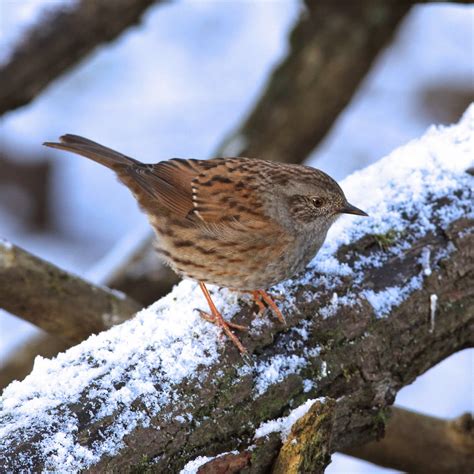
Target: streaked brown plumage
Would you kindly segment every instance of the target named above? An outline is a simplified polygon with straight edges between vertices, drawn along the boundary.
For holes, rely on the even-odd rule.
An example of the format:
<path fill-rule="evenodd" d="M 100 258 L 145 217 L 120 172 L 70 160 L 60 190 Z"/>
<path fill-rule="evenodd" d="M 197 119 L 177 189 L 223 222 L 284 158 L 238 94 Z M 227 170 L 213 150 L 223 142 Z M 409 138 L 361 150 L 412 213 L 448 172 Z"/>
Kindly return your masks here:
<path fill-rule="evenodd" d="M 320 170 L 300 165 L 292 165 L 247 158 L 220 158 L 205 160 L 173 159 L 155 164 L 145 164 L 84 138 L 73 135 L 64 135 L 58 143 L 44 143 L 48 146 L 80 154 L 114 170 L 120 179 L 132 192 L 149 219 L 158 237 L 157 250 L 171 267 L 182 276 L 199 281 L 211 309 L 211 315 L 204 315 L 207 319 L 220 325 L 241 351 L 245 349 L 214 306 L 205 287 L 205 283 L 252 292 L 261 308 L 264 300 L 267 304 L 272 300 L 263 290 L 300 272 L 320 248 L 331 225 L 341 213 L 366 214 L 348 203 L 342 190 L 334 180 Z M 271 306 L 282 320 L 281 314 L 272 301 Z"/>

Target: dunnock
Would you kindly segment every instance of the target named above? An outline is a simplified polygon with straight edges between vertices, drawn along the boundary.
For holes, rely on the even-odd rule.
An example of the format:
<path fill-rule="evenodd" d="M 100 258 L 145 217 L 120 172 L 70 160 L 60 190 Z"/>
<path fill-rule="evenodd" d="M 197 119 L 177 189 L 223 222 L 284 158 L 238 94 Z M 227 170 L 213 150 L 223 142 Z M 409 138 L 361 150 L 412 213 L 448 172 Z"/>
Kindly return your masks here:
<path fill-rule="evenodd" d="M 209 305 L 211 314 L 200 312 L 204 318 L 219 325 L 243 354 L 247 351 L 231 330 L 245 328 L 225 321 L 215 306 L 205 285 L 208 283 L 252 293 L 261 310 L 264 301 L 284 323 L 284 318 L 273 301 L 264 289 L 284 280 L 303 270 L 320 248 L 330 227 L 341 213 L 367 216 L 364 212 L 348 203 L 341 188 L 334 180 L 322 171 L 306 166 L 285 164 L 249 158 L 218 158 L 206 160 L 184 159 L 172 159 L 155 164 L 145 164 L 87 139 L 73 135 L 63 135 L 58 143 L 44 143 L 47 146 L 73 152 L 91 159 L 115 171 L 119 178 L 132 192 L 147 215 L 158 237 L 157 251 L 178 274 L 198 281 Z"/>

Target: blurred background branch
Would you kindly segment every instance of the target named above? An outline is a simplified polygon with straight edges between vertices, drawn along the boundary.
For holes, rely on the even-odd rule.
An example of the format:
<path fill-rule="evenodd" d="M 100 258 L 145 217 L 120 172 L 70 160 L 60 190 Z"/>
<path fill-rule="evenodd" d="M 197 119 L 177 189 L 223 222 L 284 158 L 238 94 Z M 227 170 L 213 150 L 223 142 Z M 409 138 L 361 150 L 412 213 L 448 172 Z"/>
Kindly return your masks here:
<path fill-rule="evenodd" d="M 324 137 L 338 116 L 350 100 L 377 55 L 392 37 L 399 23 L 414 2 L 394 0 L 364 0 L 353 2 L 342 0 L 305 0 L 306 7 L 289 36 L 289 52 L 270 77 L 262 95 L 247 118 L 218 148 L 217 155 L 255 157 L 283 162 L 302 163 Z"/>
<path fill-rule="evenodd" d="M 58 337 L 42 332 L 40 332 L 26 341 L 18 345 L 12 352 L 11 356 L 5 359 L 0 361 L 0 391 L 14 380 L 22 380 L 32 371 L 34 360 L 38 355 L 46 358 L 51 358 L 71 347 L 70 343 Z"/>
<path fill-rule="evenodd" d="M 448 473 L 468 474 L 474 472 L 474 421 L 471 413 L 466 413 L 454 419 L 447 420 L 392 406 L 389 413 L 384 436 L 381 440 L 370 442 L 362 446 L 353 447 L 343 450 L 344 453 L 370 462 L 385 467 L 405 472 L 423 472 L 435 474 Z"/>
<path fill-rule="evenodd" d="M 42 229 L 48 226 L 49 220 L 48 205 L 48 201 L 50 193 L 50 182 L 52 167 L 51 163 L 47 159 L 37 160 L 27 160 L 19 159 L 18 153 L 14 158 L 13 153 L 7 153 L 6 150 L 0 150 L 0 201 L 7 201 L 7 197 L 11 192 L 15 198 L 10 200 L 10 205 L 17 216 L 20 214 L 24 221 L 30 228 L 37 229 Z"/>
<path fill-rule="evenodd" d="M 80 342 L 93 333 L 97 333 L 109 328 L 113 325 L 124 321 L 141 308 L 139 304 L 122 294 L 91 284 L 76 276 L 66 272 L 51 264 L 9 243 L 0 241 L 0 307 L 28 321 L 73 345 Z"/>
<path fill-rule="evenodd" d="M 162 0 L 82 0 L 65 9 L 58 8 L 35 26 L 15 48 L 8 62 L 0 68 L 0 115 L 30 102 L 57 77 L 80 61 L 95 48 L 103 43 L 112 41 L 127 28 L 138 23 L 141 17 L 150 5 Z"/>

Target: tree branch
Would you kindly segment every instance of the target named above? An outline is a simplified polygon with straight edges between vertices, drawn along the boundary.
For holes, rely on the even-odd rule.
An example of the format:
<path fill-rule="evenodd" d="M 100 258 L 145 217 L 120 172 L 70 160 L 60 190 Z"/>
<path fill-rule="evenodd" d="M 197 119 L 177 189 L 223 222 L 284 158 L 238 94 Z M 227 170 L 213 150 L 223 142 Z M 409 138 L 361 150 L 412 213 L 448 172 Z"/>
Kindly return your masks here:
<path fill-rule="evenodd" d="M 349 102 L 377 56 L 389 42 L 405 15 L 414 4 L 427 2 L 423 0 L 360 0 L 354 3 L 343 0 L 305 0 L 306 8 L 290 34 L 288 54 L 275 69 L 269 78 L 260 97 L 246 119 L 218 147 L 216 155 L 257 157 L 281 162 L 302 163 L 326 135 L 339 115 Z M 468 4 L 470 0 L 460 0 L 454 3 Z"/>
<path fill-rule="evenodd" d="M 387 415 L 384 437 L 379 441 L 373 441 L 362 446 L 343 449 L 344 453 L 382 466 L 407 472 L 428 472 L 438 474 L 468 474 L 473 472 L 474 464 L 474 426 L 472 415 L 467 413 L 453 420 L 443 420 L 393 406 Z M 267 451 L 267 464 L 273 474 L 322 473 L 331 460 L 327 449 L 331 444 L 334 415 L 337 401 L 330 399 L 314 402 L 306 414 L 302 416 L 291 426 L 291 430 L 284 442 L 267 435 L 255 441 L 260 452 Z M 198 474 L 232 472 L 243 472 L 252 465 L 253 449 L 234 454 L 221 455 L 206 462 L 198 469 Z M 234 471 L 234 465 L 240 469 Z"/>
<path fill-rule="evenodd" d="M 262 95 L 246 120 L 220 146 L 218 153 L 227 156 L 250 156 L 284 162 L 301 163 L 323 138 L 351 98 L 377 55 L 391 38 L 401 20 L 415 2 L 392 0 L 366 0 L 355 2 L 340 0 L 323 1 L 315 0 L 306 0 L 307 10 L 303 11 L 290 36 L 290 52 L 270 76 Z"/>
<path fill-rule="evenodd" d="M 134 236 L 126 236 L 104 257 L 103 261 L 98 263 L 98 267 L 107 267 L 107 272 L 99 276 L 100 283 L 123 292 L 144 305 L 148 305 L 170 292 L 172 287 L 180 281 L 178 275 L 165 265 L 156 252 L 153 245 L 153 232 L 150 227 L 146 233 L 134 232 Z M 92 274 L 98 274 L 97 269 L 92 269 Z"/>
<path fill-rule="evenodd" d="M 446 420 L 417 413 L 409 410 L 393 407 L 385 429 L 385 436 L 379 441 L 370 442 L 363 446 L 353 447 L 344 450 L 344 453 L 376 464 L 405 472 L 426 472 L 437 474 L 464 473 L 468 474 L 474 472 L 474 422 L 471 414 L 467 413 L 453 420 Z"/>
<path fill-rule="evenodd" d="M 140 309 L 140 305 L 124 295 L 111 290 L 93 285 L 5 241 L 0 241 L 0 307 L 24 319 L 72 344 L 80 342 L 90 335 L 107 329 L 116 323 L 124 321 Z"/>
<path fill-rule="evenodd" d="M 131 320 L 88 340 L 51 361 L 42 360 L 24 381 L 5 388 L 0 408 L 0 462 L 9 470 L 84 470 L 96 472 L 151 468 L 155 472 L 175 472 L 198 455 L 214 455 L 234 450 L 245 451 L 252 444 L 259 424 L 283 415 L 309 398 L 323 396 L 337 401 L 330 409 L 329 437 L 321 440 L 311 459 L 376 439 L 383 433 L 386 408 L 392 404 L 397 391 L 449 355 L 474 344 L 474 238 L 473 177 L 464 171 L 471 163 L 474 109 L 469 110 L 460 125 L 429 133 L 422 140 L 411 144 L 340 184 L 359 198 L 361 206 L 370 202 L 371 219 L 339 222 L 315 263 L 302 275 L 274 289 L 283 293 L 286 303 L 280 302 L 289 326 L 256 317 L 254 305 L 225 290 L 212 291 L 217 306 L 238 324 L 247 324 L 251 330 L 240 337 L 252 356 L 245 362 L 230 343 L 219 344 L 218 328 L 200 319 L 193 308 L 206 304 L 195 283 L 182 282 L 171 294 Z M 265 443 L 257 445 L 250 463 L 263 471 L 273 462 Z"/>
<path fill-rule="evenodd" d="M 161 0 L 82 0 L 73 7 L 57 10 L 45 20 L 34 26 L 27 36 L 16 48 L 9 61 L 0 68 L 0 115 L 30 102 L 45 88 L 65 71 L 78 62 L 99 45 L 114 39 L 130 26 L 139 22 L 140 18 L 149 6 Z"/>

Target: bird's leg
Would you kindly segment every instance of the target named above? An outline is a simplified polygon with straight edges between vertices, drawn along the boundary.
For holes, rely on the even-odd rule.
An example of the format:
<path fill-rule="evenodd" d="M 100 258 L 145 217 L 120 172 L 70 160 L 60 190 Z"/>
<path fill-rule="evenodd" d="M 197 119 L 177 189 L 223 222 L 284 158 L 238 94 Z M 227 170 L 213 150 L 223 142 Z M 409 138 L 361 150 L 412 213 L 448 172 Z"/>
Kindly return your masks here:
<path fill-rule="evenodd" d="M 216 321 L 216 317 L 211 314 L 210 314 L 205 311 L 198 308 L 194 309 L 198 312 L 203 319 L 211 323 L 219 325 L 218 321 Z M 244 331 L 248 331 L 248 328 L 245 326 L 233 323 L 229 321 L 225 321 L 228 326 L 234 329 Z"/>
<path fill-rule="evenodd" d="M 266 308 L 264 304 L 261 299 L 262 297 L 260 293 L 260 291 L 251 291 L 251 293 L 259 309 L 258 313 L 260 317 L 263 314 Z"/>
<path fill-rule="evenodd" d="M 212 314 L 208 314 L 201 310 L 198 310 L 200 314 L 204 319 L 217 325 L 221 327 L 225 333 L 231 340 L 241 353 L 242 354 L 247 354 L 247 350 L 242 344 L 239 339 L 235 336 L 231 330 L 231 327 L 236 329 L 243 330 L 248 329 L 243 326 L 238 325 L 231 323 L 226 322 L 216 307 L 212 300 L 208 290 L 203 282 L 199 282 L 199 285 L 206 299 Z"/>
<path fill-rule="evenodd" d="M 259 307 L 259 312 L 261 315 L 263 305 L 262 300 L 266 303 L 281 322 L 286 325 L 286 321 L 283 315 L 271 297 L 263 290 L 257 290 L 251 292 L 256 302 Z"/>

